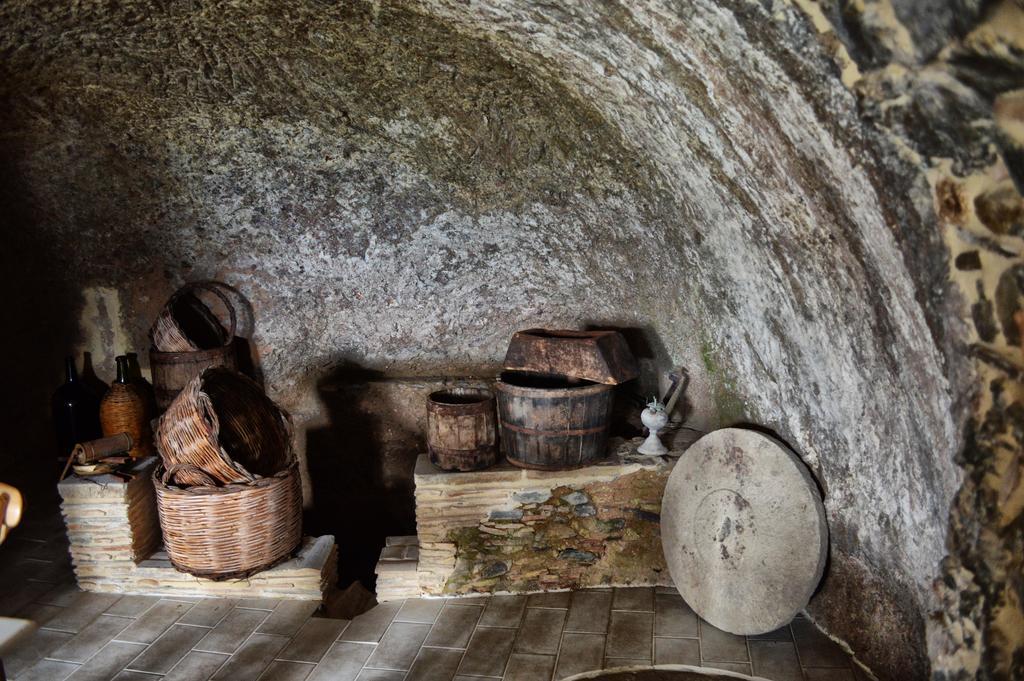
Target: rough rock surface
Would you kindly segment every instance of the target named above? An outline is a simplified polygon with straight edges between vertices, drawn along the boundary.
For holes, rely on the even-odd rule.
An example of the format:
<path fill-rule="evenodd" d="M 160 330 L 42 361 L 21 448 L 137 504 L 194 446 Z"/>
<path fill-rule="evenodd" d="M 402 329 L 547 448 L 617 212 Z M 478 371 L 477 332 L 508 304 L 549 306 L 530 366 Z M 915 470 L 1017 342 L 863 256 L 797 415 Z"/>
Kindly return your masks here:
<path fill-rule="evenodd" d="M 770 428 L 802 455 L 822 485 L 832 538 L 830 573 L 812 605 L 815 615 L 885 679 L 927 676 L 926 622 L 934 622 L 930 663 L 940 675 L 1009 677 L 1019 664 L 1021 523 L 1020 444 L 1020 348 L 1010 346 L 1019 280 L 996 286 L 1001 272 L 1021 258 L 1019 101 L 1004 90 L 1021 71 L 1013 50 L 1002 49 L 1020 6 L 1001 2 L 993 22 L 972 2 L 843 2 L 712 0 L 546 4 L 517 0 L 424 0 L 395 3 L 146 2 L 72 3 L 39 0 L 0 5 L 0 199 L 5 239 L 0 270 L 9 300 L 5 384 L 20 397 L 7 414 L 14 451 L 42 451 L 46 441 L 36 415 L 56 377 L 40 371 L 74 346 L 92 351 L 101 374 L 126 346 L 140 348 L 159 305 L 182 281 L 217 276 L 237 286 L 253 303 L 253 349 L 270 392 L 303 421 L 322 423 L 331 416 L 319 389 L 335 374 L 368 369 L 390 377 L 493 373 L 511 331 L 525 326 L 602 324 L 638 328 L 649 349 L 643 390 L 655 383 L 654 369 L 688 366 L 692 423 L 699 427 L 750 420 Z M 971 313 L 980 323 L 974 363 L 962 350 L 975 340 Z M 979 372 L 987 390 L 974 405 Z"/>
<path fill-rule="evenodd" d="M 973 359 L 974 388 L 965 394 L 973 416 L 964 428 L 964 444 L 956 459 L 966 473 L 950 514 L 949 552 L 933 590 L 941 606 L 926 621 L 931 671 L 934 679 L 1024 678 L 1024 456 L 1024 362 L 1021 273 L 1024 250 L 1024 153 L 1024 109 L 1019 88 L 1024 84 L 1024 5 L 1013 1 L 987 2 L 914 3 L 894 1 L 839 8 L 827 2 L 832 23 L 817 24 L 841 64 L 852 54 L 863 71 L 847 81 L 859 95 L 865 116 L 885 131 L 927 175 L 937 212 L 937 225 L 948 247 L 951 277 L 966 300 L 960 312 L 969 323 L 962 333 Z M 832 572 L 833 583 L 856 583 L 854 576 Z M 880 620 L 874 616 L 861 619 L 863 627 Z"/>

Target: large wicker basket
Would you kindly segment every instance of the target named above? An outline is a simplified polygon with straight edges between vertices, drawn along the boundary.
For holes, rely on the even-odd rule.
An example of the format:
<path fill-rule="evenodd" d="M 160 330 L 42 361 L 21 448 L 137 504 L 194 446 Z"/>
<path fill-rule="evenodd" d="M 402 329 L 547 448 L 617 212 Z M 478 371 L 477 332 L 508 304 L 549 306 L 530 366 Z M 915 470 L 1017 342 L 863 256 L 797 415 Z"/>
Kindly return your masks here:
<path fill-rule="evenodd" d="M 211 486 L 176 487 L 171 482 L 188 468 L 187 464 L 166 469 L 160 464 L 153 473 L 158 509 L 165 547 L 171 562 L 179 570 L 201 577 L 220 580 L 246 577 L 288 558 L 301 543 L 302 492 L 296 464 L 273 476 L 259 479 L 249 484 L 233 484 L 221 487 Z"/>
<path fill-rule="evenodd" d="M 293 459 L 288 416 L 268 398 L 258 384 L 241 374 L 223 367 L 215 367 L 206 370 L 190 382 L 175 399 L 159 421 L 155 437 L 157 448 L 165 465 L 170 468 L 184 464 L 176 473 L 177 483 L 184 485 L 248 483 L 260 476 L 271 476 L 287 467 Z"/>

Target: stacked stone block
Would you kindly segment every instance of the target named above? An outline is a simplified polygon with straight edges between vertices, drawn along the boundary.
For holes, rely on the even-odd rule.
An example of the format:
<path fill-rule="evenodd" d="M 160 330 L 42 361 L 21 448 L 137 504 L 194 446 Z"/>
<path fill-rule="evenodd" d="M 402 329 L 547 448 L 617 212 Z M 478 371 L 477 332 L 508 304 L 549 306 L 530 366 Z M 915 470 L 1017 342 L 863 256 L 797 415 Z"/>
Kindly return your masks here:
<path fill-rule="evenodd" d="M 416 467 L 416 508 L 419 543 L 418 586 L 423 593 L 436 595 L 487 592 L 524 592 L 612 585 L 671 585 L 660 542 L 660 505 L 664 487 L 675 460 L 697 435 L 677 439 L 670 457 L 637 457 L 634 450 L 641 440 L 617 441 L 609 458 L 599 464 L 570 471 L 541 471 L 517 469 L 505 463 L 487 470 L 467 473 L 447 473 L 434 468 L 423 454 Z"/>
<path fill-rule="evenodd" d="M 111 474 L 86 477 L 72 476 L 60 482 L 58 487 L 62 500 L 61 509 L 67 531 L 74 570 L 80 584 L 93 586 L 96 591 L 115 590 L 133 571 L 138 562 L 150 556 L 162 542 L 156 505 L 154 488 L 150 478 L 157 459 L 150 457 L 139 462 L 128 473 L 131 477 L 128 481 Z"/>
<path fill-rule="evenodd" d="M 408 536 L 387 537 L 385 546 L 382 550 L 376 568 L 376 593 L 378 601 L 396 600 L 421 596 L 417 571 L 419 559 L 418 538 L 414 535 Z"/>

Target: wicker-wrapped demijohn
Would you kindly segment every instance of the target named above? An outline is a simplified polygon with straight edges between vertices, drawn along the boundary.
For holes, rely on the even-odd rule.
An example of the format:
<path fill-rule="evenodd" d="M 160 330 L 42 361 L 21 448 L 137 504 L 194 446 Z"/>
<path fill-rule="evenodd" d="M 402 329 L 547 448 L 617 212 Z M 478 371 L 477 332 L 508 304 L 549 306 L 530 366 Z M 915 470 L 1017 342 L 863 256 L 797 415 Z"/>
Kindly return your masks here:
<path fill-rule="evenodd" d="M 131 380 L 127 356 L 119 356 L 115 358 L 117 371 L 116 378 L 101 401 L 99 414 L 103 437 L 110 437 L 125 433 L 130 438 L 131 444 L 129 455 L 135 458 L 152 455 L 153 438 L 150 422 L 152 415 L 149 401 L 138 385 Z"/>
<path fill-rule="evenodd" d="M 158 510 L 168 556 L 177 569 L 199 576 L 216 579 L 238 578 L 261 571 L 289 557 L 301 543 L 302 493 L 292 448 L 287 414 L 274 404 L 254 381 L 234 371 L 219 367 L 205 370 L 185 387 L 158 422 L 156 440 L 162 463 L 154 473 Z"/>

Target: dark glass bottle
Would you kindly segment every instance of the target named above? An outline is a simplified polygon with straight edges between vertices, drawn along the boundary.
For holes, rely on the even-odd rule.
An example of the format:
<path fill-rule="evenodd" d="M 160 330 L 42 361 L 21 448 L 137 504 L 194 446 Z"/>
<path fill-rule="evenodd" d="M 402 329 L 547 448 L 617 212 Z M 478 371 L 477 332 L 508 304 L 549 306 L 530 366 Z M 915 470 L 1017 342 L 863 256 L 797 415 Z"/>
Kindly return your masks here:
<path fill-rule="evenodd" d="M 59 449 L 60 456 L 67 457 L 76 443 L 99 438 L 101 434 L 99 415 L 100 398 L 79 379 L 74 357 L 66 357 L 66 381 L 54 393 L 51 402 L 52 413 Z"/>
<path fill-rule="evenodd" d="M 141 368 L 138 359 L 137 353 L 131 352 L 126 354 L 130 381 L 138 388 L 146 403 L 147 413 L 151 418 L 158 414 L 156 405 L 154 389 L 151 383 L 142 375 Z"/>

